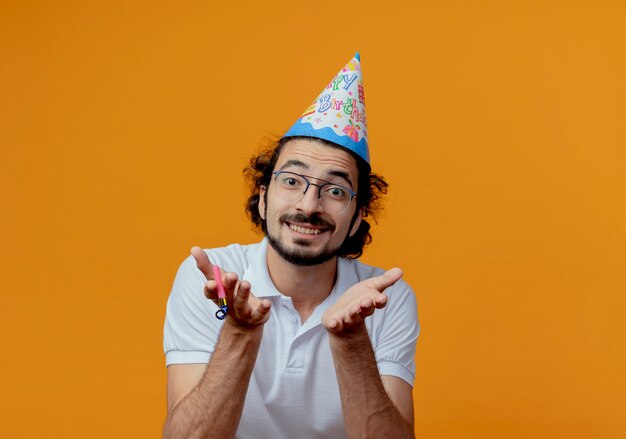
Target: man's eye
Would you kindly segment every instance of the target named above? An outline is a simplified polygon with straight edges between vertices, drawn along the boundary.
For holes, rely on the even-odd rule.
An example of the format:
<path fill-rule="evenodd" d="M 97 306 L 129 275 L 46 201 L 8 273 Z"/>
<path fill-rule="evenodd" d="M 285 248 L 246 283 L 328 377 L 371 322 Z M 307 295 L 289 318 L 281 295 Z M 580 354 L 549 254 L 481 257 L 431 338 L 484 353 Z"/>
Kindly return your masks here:
<path fill-rule="evenodd" d="M 300 187 L 301 183 L 297 178 L 293 177 L 289 177 L 285 176 L 281 181 L 281 183 L 284 187 L 295 188 Z"/>
<path fill-rule="evenodd" d="M 340 187 L 337 186 L 333 186 L 328 189 L 327 193 L 331 196 L 335 198 L 343 198 L 347 195 L 347 191 L 344 189 Z"/>

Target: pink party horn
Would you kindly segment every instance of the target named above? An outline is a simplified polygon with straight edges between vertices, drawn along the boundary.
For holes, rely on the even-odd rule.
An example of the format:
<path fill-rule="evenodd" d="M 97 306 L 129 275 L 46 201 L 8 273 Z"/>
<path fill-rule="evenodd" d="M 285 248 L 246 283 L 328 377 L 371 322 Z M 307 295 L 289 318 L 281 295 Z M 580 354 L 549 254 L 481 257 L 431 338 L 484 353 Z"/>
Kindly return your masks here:
<path fill-rule="evenodd" d="M 213 269 L 214 279 L 217 285 L 218 301 L 218 305 L 220 309 L 217 310 L 215 314 L 218 319 L 222 320 L 226 318 L 228 311 L 225 288 L 222 280 L 220 267 L 216 265 L 213 265 Z"/>

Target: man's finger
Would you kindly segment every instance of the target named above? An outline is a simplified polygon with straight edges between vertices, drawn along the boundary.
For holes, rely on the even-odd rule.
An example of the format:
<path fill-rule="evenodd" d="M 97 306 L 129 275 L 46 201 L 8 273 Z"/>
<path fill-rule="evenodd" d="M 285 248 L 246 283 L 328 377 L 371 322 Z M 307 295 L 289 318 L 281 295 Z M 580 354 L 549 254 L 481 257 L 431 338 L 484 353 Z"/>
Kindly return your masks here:
<path fill-rule="evenodd" d="M 251 287 L 250 283 L 246 281 L 242 281 L 238 286 L 236 293 L 233 300 L 233 305 L 236 310 L 241 314 L 247 310 Z"/>
<path fill-rule="evenodd" d="M 269 312 L 271 307 L 271 303 L 265 299 L 260 301 L 258 306 L 253 310 L 251 316 L 253 321 L 257 322 L 261 322 Z"/>
<path fill-rule="evenodd" d="M 374 306 L 378 309 L 384 308 L 386 305 L 388 297 L 383 293 L 381 293 L 374 298 Z"/>
<path fill-rule="evenodd" d="M 361 307 L 357 304 L 352 304 L 349 308 L 345 314 L 343 318 L 343 325 L 345 326 L 349 326 L 355 323 L 360 319 L 360 315 Z"/>
<path fill-rule="evenodd" d="M 230 304 L 234 300 L 238 290 L 240 283 L 239 279 L 236 273 L 232 272 L 222 272 L 222 279 L 226 294 L 226 298 Z"/>
<path fill-rule="evenodd" d="M 207 255 L 204 250 L 197 246 L 191 247 L 191 254 L 196 261 L 197 268 L 202 272 L 207 280 L 212 280 L 213 278 L 212 265 Z"/>
<path fill-rule="evenodd" d="M 215 280 L 207 280 L 204 287 L 204 293 L 207 299 L 211 300 L 217 303 L 218 299 L 218 297 L 217 284 Z"/>
<path fill-rule="evenodd" d="M 332 318 L 328 323 L 328 325 L 326 329 L 330 331 L 335 333 L 339 332 L 343 329 L 343 325 L 340 319 L 334 318 Z"/>
<path fill-rule="evenodd" d="M 380 292 L 382 292 L 387 288 L 393 285 L 402 278 L 403 272 L 400 268 L 393 268 L 386 271 L 383 275 L 375 277 L 369 279 L 369 286 L 376 289 Z"/>
<path fill-rule="evenodd" d="M 368 298 L 365 299 L 360 302 L 360 315 L 365 318 L 373 314 L 376 308 L 375 307 L 375 303 L 372 299 Z"/>

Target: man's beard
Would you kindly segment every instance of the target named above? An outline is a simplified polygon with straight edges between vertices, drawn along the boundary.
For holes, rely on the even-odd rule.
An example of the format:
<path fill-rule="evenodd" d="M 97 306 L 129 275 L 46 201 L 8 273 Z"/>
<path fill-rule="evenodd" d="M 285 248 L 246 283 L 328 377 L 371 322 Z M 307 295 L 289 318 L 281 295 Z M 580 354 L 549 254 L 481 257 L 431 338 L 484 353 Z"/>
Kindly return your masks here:
<path fill-rule="evenodd" d="M 266 230 L 266 235 L 271 246 L 284 260 L 295 265 L 302 266 L 313 266 L 321 264 L 328 261 L 337 256 L 341 245 L 336 248 L 325 248 L 320 253 L 314 254 L 307 252 L 306 247 L 310 245 L 310 241 L 303 239 L 296 239 L 292 242 L 298 247 L 291 249 L 286 247 Z M 287 222 L 291 222 L 319 226 L 323 226 L 330 232 L 334 231 L 335 227 L 332 223 L 326 221 L 317 215 L 313 215 L 309 217 L 301 213 L 291 215 L 287 214 L 280 217 L 280 223 L 281 225 Z"/>

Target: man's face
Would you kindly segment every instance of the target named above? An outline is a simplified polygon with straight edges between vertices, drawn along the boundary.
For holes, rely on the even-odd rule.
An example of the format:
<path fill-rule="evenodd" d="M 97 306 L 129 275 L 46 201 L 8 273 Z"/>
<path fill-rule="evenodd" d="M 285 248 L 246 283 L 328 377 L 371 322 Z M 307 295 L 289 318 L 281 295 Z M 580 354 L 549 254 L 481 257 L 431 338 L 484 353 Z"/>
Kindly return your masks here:
<path fill-rule="evenodd" d="M 361 213 L 357 214 L 353 224 L 356 210 L 356 199 L 352 200 L 344 211 L 337 213 L 329 212 L 328 206 L 318 196 L 318 187 L 313 184 L 323 184 L 319 180 L 309 178 L 311 185 L 302 198 L 296 201 L 287 201 L 277 195 L 275 178 L 273 177 L 269 186 L 261 188 L 259 207 L 260 216 L 266 221 L 267 237 L 273 249 L 284 259 L 296 265 L 307 266 L 320 264 L 334 258 L 347 237 L 353 235 L 360 225 Z M 340 185 L 357 192 L 358 171 L 355 159 L 346 151 L 325 145 L 318 141 L 305 139 L 293 139 L 283 146 L 274 170 L 279 171 L 288 171 L 313 177 Z"/>

